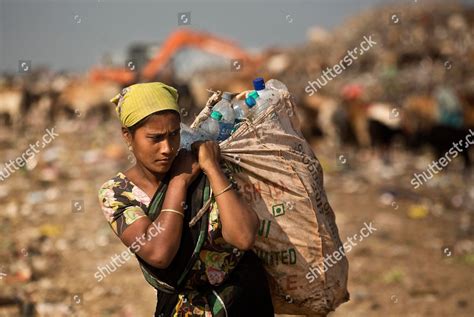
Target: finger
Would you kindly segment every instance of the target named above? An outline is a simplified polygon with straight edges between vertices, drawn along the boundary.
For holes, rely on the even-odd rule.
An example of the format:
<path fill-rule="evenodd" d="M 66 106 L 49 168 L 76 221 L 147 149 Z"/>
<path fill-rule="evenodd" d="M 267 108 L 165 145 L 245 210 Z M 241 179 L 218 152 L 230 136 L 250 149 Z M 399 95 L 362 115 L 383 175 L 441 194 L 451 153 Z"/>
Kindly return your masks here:
<path fill-rule="evenodd" d="M 191 146 L 191 148 L 193 152 L 197 152 L 199 148 L 199 146 L 204 142 L 202 141 L 195 141 L 197 142 L 193 142 Z"/>
<path fill-rule="evenodd" d="M 213 142 L 213 146 L 216 153 L 219 154 L 220 154 L 220 147 L 218 142 Z"/>

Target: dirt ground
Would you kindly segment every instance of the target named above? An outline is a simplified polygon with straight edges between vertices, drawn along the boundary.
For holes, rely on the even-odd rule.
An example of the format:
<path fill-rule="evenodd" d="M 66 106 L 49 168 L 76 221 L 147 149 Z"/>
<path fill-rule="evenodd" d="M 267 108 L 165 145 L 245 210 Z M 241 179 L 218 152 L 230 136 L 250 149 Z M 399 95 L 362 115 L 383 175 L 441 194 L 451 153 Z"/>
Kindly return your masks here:
<path fill-rule="evenodd" d="M 430 161 L 429 153 L 416 155 L 399 150 L 394 152 L 392 166 L 385 166 L 369 152 L 349 149 L 335 150 L 322 143 L 314 143 L 314 150 L 323 165 L 327 195 L 335 212 L 342 241 L 357 232 L 367 223 L 372 222 L 377 231 L 362 241 L 347 254 L 350 266 L 349 285 L 351 300 L 337 309 L 331 316 L 473 316 L 474 281 L 473 214 L 474 190 L 473 173 L 465 172 L 459 162 L 453 162 L 451 166 L 416 191 L 410 183 L 413 172 L 427 166 Z M 0 213 L 0 297 L 20 296 L 37 303 L 36 307 L 46 316 L 76 316 L 152 316 L 157 295 L 144 279 L 136 262 L 133 258 L 99 283 L 94 276 L 98 265 L 106 265 L 112 256 L 126 249 L 109 228 L 98 206 L 97 190 L 102 183 L 131 164 L 116 122 L 100 125 L 78 121 L 60 124 L 55 127 L 59 136 L 38 153 L 36 162 L 16 172 L 0 184 L 0 201 L 3 207 Z M 19 155 L 44 132 L 22 134 L 14 138 L 11 133 L 2 130 L 0 142 L 1 161 L 5 162 Z M 20 316 L 14 306 L 0 306 L 0 316 Z M 348 159 L 341 162 L 341 155 Z"/>

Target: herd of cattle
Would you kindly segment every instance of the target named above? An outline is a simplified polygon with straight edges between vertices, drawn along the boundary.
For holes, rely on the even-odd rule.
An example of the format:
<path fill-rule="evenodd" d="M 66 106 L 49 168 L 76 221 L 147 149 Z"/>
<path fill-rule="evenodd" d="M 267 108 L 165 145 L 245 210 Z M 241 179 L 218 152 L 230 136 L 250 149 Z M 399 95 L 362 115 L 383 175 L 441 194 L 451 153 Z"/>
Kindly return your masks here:
<path fill-rule="evenodd" d="M 474 94 L 461 94 L 449 88 L 439 88 L 428 95 L 413 95 L 406 97 L 401 105 L 394 105 L 387 103 L 364 100 L 361 87 L 349 86 L 337 97 L 316 95 L 312 96 L 296 96 L 301 106 L 300 116 L 304 133 L 307 137 L 323 137 L 336 146 L 350 144 L 360 147 L 372 147 L 383 153 L 385 158 L 395 140 L 401 140 L 407 148 L 415 150 L 427 145 L 431 146 L 437 158 L 443 155 L 452 147 L 454 142 L 465 138 L 470 129 L 474 129 Z M 0 79 L 0 122 L 13 130 L 35 128 L 41 129 L 52 125 L 59 120 L 69 120 L 79 117 L 87 119 L 94 117 L 105 121 L 115 114 L 109 99 L 120 91 L 121 87 L 117 84 L 109 82 L 91 82 L 82 78 L 60 74 L 47 74 L 31 78 L 13 77 Z M 470 167 L 469 151 L 462 151 L 461 155 L 464 159 L 465 165 Z M 197 109 L 186 109 L 193 111 Z"/>
<path fill-rule="evenodd" d="M 120 91 L 121 86 L 110 82 L 91 82 L 78 77 L 68 75 L 47 73 L 42 75 L 27 77 L 6 77 L 0 78 L 0 121 L 2 125 L 6 125 L 13 129 L 38 128 L 51 125 L 60 120 L 82 117 L 86 118 L 99 115 L 102 119 L 108 119 L 113 111 L 109 99 Z"/>
<path fill-rule="evenodd" d="M 429 94 L 411 95 L 404 98 L 400 105 L 364 100 L 363 95 L 363 88 L 354 85 L 346 87 L 338 98 L 317 96 L 304 96 L 301 103 L 304 110 L 300 115 L 303 126 L 306 135 L 321 135 L 327 138 L 337 146 L 349 144 L 364 148 L 372 148 L 386 160 L 390 160 L 390 150 L 393 144 L 398 141 L 408 149 L 417 151 L 428 145 L 433 151 L 437 158 L 444 155 L 453 147 L 453 143 L 465 139 L 474 129 L 474 94 L 467 92 L 460 92 L 447 87 L 438 87 Z M 458 154 L 463 157 L 465 167 L 471 167 L 471 162 L 469 150 L 473 148 L 466 144 L 467 149 Z M 306 118 L 317 118 L 310 121 Z"/>

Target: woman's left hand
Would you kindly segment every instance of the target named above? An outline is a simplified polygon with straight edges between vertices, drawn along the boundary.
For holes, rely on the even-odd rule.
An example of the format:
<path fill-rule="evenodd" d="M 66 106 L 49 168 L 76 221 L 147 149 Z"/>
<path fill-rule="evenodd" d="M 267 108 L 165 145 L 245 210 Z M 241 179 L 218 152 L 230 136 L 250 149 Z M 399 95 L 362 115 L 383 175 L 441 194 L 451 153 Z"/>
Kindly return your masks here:
<path fill-rule="evenodd" d="M 198 161 L 193 153 L 184 149 L 181 149 L 176 157 L 173 162 L 170 170 L 171 176 L 171 181 L 179 180 L 184 181 L 186 185 L 190 184 L 194 181 L 201 171 Z"/>
<path fill-rule="evenodd" d="M 204 141 L 200 141 L 194 142 L 191 146 L 193 152 L 197 154 L 199 164 L 203 172 L 207 174 L 210 169 L 214 169 L 219 167 L 219 163 L 221 158 L 220 148 L 218 142 L 214 141 L 206 140 Z"/>

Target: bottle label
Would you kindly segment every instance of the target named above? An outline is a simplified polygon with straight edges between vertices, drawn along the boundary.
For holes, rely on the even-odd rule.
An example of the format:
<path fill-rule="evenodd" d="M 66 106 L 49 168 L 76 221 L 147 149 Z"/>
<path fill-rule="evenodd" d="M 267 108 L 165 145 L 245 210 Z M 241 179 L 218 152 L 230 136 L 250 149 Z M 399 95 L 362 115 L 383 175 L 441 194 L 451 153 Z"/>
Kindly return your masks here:
<path fill-rule="evenodd" d="M 231 134 L 234 124 L 232 123 L 220 122 L 219 125 L 219 134 L 217 140 L 218 141 L 222 141 L 228 138 Z"/>

